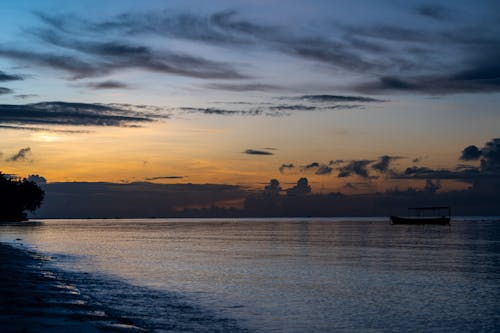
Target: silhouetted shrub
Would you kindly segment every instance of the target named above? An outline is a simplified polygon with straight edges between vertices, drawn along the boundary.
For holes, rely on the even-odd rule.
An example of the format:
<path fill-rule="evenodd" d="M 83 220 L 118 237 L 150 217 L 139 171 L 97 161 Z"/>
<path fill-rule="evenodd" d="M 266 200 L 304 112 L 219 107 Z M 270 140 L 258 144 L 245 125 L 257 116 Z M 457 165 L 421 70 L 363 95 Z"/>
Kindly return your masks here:
<path fill-rule="evenodd" d="M 44 192 L 35 182 L 24 179 L 8 177 L 0 172 L 0 221 L 21 221 L 27 219 L 26 211 L 33 211 L 39 208 L 44 198 Z"/>

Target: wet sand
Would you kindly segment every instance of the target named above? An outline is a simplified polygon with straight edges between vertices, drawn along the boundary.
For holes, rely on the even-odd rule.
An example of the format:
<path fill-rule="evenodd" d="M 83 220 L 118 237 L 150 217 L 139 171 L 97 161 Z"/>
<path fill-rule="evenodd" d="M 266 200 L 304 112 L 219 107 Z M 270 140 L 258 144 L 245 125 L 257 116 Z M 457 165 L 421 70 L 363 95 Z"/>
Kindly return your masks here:
<path fill-rule="evenodd" d="M 75 286 L 62 280 L 56 271 L 47 267 L 48 259 L 36 253 L 0 243 L 0 332 L 4 333 L 17 332 L 49 332 L 53 333 L 66 332 L 143 332 L 148 330 L 136 326 L 127 318 L 112 316 L 98 306 L 91 304 L 89 295 L 82 295 Z"/>

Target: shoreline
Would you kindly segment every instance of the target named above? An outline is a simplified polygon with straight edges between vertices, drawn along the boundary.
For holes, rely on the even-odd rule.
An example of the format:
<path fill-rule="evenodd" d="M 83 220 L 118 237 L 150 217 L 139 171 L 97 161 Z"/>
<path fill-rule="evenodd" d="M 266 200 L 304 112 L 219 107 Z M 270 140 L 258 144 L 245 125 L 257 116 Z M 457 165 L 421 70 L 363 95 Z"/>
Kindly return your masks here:
<path fill-rule="evenodd" d="M 89 296 L 81 294 L 77 287 L 63 280 L 56 270 L 47 267 L 50 259 L 32 251 L 16 247 L 9 244 L 0 242 L 0 326 L 3 333 L 18 332 L 49 332 L 54 333 L 75 332 L 144 332 L 148 330 L 135 326 L 129 319 L 112 316 L 102 309 L 92 303 Z"/>

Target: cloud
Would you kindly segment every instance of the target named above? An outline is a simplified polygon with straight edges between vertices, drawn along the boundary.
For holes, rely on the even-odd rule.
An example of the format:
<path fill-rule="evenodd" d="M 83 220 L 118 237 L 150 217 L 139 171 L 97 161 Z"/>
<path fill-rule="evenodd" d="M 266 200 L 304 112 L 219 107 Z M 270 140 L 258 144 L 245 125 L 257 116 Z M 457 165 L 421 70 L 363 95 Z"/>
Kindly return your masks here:
<path fill-rule="evenodd" d="M 252 149 L 248 149 L 243 152 L 244 154 L 255 155 L 274 155 L 274 153 L 270 152 L 271 151 L 259 150 Z"/>
<path fill-rule="evenodd" d="M 333 165 L 337 165 L 345 162 L 343 161 L 345 160 L 338 159 L 336 160 L 330 160 L 328 164 L 328 165 L 332 166 Z"/>
<path fill-rule="evenodd" d="M 230 91 L 238 92 L 253 91 L 272 91 L 283 90 L 283 88 L 279 86 L 275 85 L 259 83 L 244 83 L 240 84 L 236 83 L 211 83 L 204 86 L 210 89 Z"/>
<path fill-rule="evenodd" d="M 24 80 L 24 78 L 22 76 L 14 74 L 8 74 L 2 71 L 0 71 L 0 82 L 7 81 L 13 81 L 20 80 Z"/>
<path fill-rule="evenodd" d="M 242 47 L 246 47 L 257 44 L 261 44 L 278 51 L 304 58 L 323 62 L 338 66 L 354 68 L 366 68 L 372 65 L 357 55 L 350 52 L 342 43 L 328 40 L 319 36 L 303 37 L 295 35 L 281 27 L 262 25 L 247 20 L 237 19 L 238 13 L 231 10 L 216 13 L 206 17 L 189 14 L 173 15 L 169 12 L 129 15 L 124 15 L 98 25 L 98 29 L 110 29 L 127 33 L 153 33 L 171 37 L 200 41 L 211 44 L 234 45 Z"/>
<path fill-rule="evenodd" d="M 63 133 L 73 133 L 71 134 L 80 133 L 90 133 L 90 131 L 84 130 L 70 130 L 58 129 L 42 127 L 21 126 L 15 125 L 1 125 L 0 123 L 0 128 L 6 129 L 17 130 L 23 130 L 37 132 L 42 132 Z"/>
<path fill-rule="evenodd" d="M 500 65 L 496 64 L 477 64 L 477 66 L 456 73 L 432 75 L 403 77 L 389 76 L 380 77 L 377 81 L 373 81 L 360 84 L 353 86 L 355 90 L 366 93 L 403 92 L 434 94 L 479 93 L 494 92 L 500 91 Z"/>
<path fill-rule="evenodd" d="M 266 184 L 264 188 L 264 192 L 267 194 L 279 195 L 282 189 L 278 180 L 276 179 L 271 179 L 268 184 Z"/>
<path fill-rule="evenodd" d="M 0 87 L 0 95 L 9 94 L 13 93 L 13 90 L 10 89 L 5 87 Z"/>
<path fill-rule="evenodd" d="M 109 73 L 112 67 L 111 64 L 99 63 L 94 63 L 84 60 L 77 56 L 61 55 L 49 53 L 11 49 L 0 47 L 0 56 L 12 59 L 16 61 L 62 70 L 72 74 L 74 78 L 80 78 L 92 76 L 100 76 Z"/>
<path fill-rule="evenodd" d="M 26 161 L 27 159 L 27 154 L 28 156 L 31 152 L 31 148 L 30 147 L 26 147 L 21 149 L 15 154 L 6 159 L 7 162 L 15 162 Z"/>
<path fill-rule="evenodd" d="M 315 106 L 303 105 L 276 105 L 274 106 L 270 106 L 269 109 L 275 111 L 310 111 L 319 109 Z"/>
<path fill-rule="evenodd" d="M 401 157 L 396 156 L 382 155 L 384 156 L 380 156 L 378 161 L 371 165 L 372 168 L 382 173 L 385 173 L 389 171 L 389 167 L 391 162 L 398 159 L 401 159 Z"/>
<path fill-rule="evenodd" d="M 414 166 L 406 168 L 403 172 L 398 173 L 394 172 L 391 176 L 391 178 L 396 179 L 441 179 L 458 180 L 462 180 L 466 181 L 481 177 L 480 170 L 477 168 L 472 168 L 455 170 L 441 169 L 434 169 L 427 167 L 421 167 Z"/>
<path fill-rule="evenodd" d="M 282 175 L 283 174 L 288 170 L 294 169 L 295 167 L 296 166 L 292 163 L 288 163 L 290 164 L 283 164 L 279 167 L 279 171 Z"/>
<path fill-rule="evenodd" d="M 298 196 L 305 195 L 311 192 L 311 187 L 308 182 L 308 179 L 303 177 L 298 180 L 295 186 L 287 190 L 287 195 L 290 196 Z"/>
<path fill-rule="evenodd" d="M 301 169 L 304 171 L 306 170 L 318 168 L 321 165 L 317 162 L 313 162 L 311 163 L 301 167 Z"/>
<path fill-rule="evenodd" d="M 150 181 L 165 179 L 181 179 L 186 177 L 184 176 L 159 176 L 157 177 L 145 178 L 145 180 Z"/>
<path fill-rule="evenodd" d="M 333 169 L 330 167 L 326 165 L 320 165 L 316 171 L 315 172 L 316 175 L 327 175 L 332 173 Z"/>
<path fill-rule="evenodd" d="M 333 95 L 304 95 L 297 98 L 311 102 L 320 102 L 318 103 L 333 102 L 335 103 L 340 102 L 359 102 L 363 103 L 376 102 L 378 103 L 386 101 L 369 97 L 361 96 L 355 96 Z"/>
<path fill-rule="evenodd" d="M 304 59 L 323 63 L 332 66 L 355 71 L 361 71 L 384 67 L 381 63 L 368 60 L 357 52 L 352 51 L 350 44 L 327 38 L 322 35 L 315 35 L 305 36 L 296 34 L 283 27 L 260 24 L 253 21 L 242 19 L 236 11 L 230 10 L 217 12 L 211 15 L 204 16 L 187 13 L 177 14 L 167 10 L 157 12 L 143 13 L 139 12 L 123 14 L 110 19 L 95 23 L 72 17 L 71 23 L 67 18 L 62 17 L 39 14 L 39 18 L 52 30 L 68 33 L 79 33 L 104 32 L 125 37 L 136 35 L 155 35 L 163 37 L 191 40 L 219 46 L 247 48 L 257 45 L 283 53 Z M 50 34 L 41 38 L 56 40 Z"/>
<path fill-rule="evenodd" d="M 231 116 L 238 115 L 251 116 L 255 116 L 263 114 L 263 112 L 261 109 L 247 110 L 231 110 L 215 108 L 203 108 L 185 107 L 181 107 L 180 110 L 183 111 L 191 113 L 200 113 L 208 115 L 227 115 Z"/>
<path fill-rule="evenodd" d="M 223 103 L 226 104 L 232 104 L 237 106 L 233 109 L 216 108 L 210 107 L 206 108 L 200 107 L 183 107 L 177 108 L 178 110 L 190 113 L 199 113 L 207 115 L 241 116 L 260 116 L 260 115 L 273 117 L 280 116 L 289 116 L 294 112 L 321 111 L 342 110 L 361 109 L 365 107 L 362 105 L 340 104 L 336 105 L 318 106 L 302 104 L 275 104 L 265 105 L 266 103 L 255 104 L 242 102 L 234 102 L 232 103 Z M 236 109 L 242 105 L 257 105 L 252 108 L 246 109 Z"/>
<path fill-rule="evenodd" d="M 481 150 L 479 150 L 479 148 L 473 145 L 471 145 L 463 149 L 460 159 L 466 161 L 474 160 L 478 160 L 481 156 Z"/>
<path fill-rule="evenodd" d="M 326 175 L 330 174 L 334 170 L 330 166 L 316 162 L 311 163 L 301 167 L 301 171 L 303 171 L 314 170 L 315 175 Z"/>
<path fill-rule="evenodd" d="M 339 168 L 339 172 L 338 177 L 342 178 L 345 177 L 351 176 L 353 174 L 359 176 L 363 178 L 368 178 L 369 174 L 367 168 L 368 165 L 374 162 L 371 160 L 353 160 L 346 165 Z"/>
<path fill-rule="evenodd" d="M 92 82 L 87 84 L 88 87 L 95 89 L 122 89 L 130 87 L 126 84 L 121 82 L 110 80 L 106 81 L 98 82 Z"/>
<path fill-rule="evenodd" d="M 125 35 L 121 42 L 97 40 L 97 37 L 87 37 L 89 30 L 83 26 L 82 29 L 72 34 L 59 30 L 39 28 L 30 32 L 37 40 L 49 45 L 53 51 L 58 47 L 59 53 L 50 53 L 12 48 L 0 47 L 0 56 L 23 62 L 52 68 L 68 72 L 76 79 L 101 76 L 129 68 L 141 69 L 158 73 L 162 73 L 199 78 L 212 79 L 234 79 L 249 78 L 234 69 L 232 65 L 182 53 L 164 50 L 158 52 L 147 46 L 135 44 L 127 41 Z"/>
<path fill-rule="evenodd" d="M 409 167 L 402 173 L 395 173 L 390 177 L 397 179 L 445 179 L 460 180 L 468 182 L 479 181 L 484 179 L 488 180 L 500 180 L 500 138 L 494 138 L 485 143 L 484 147 L 480 150 L 477 146 L 471 145 L 465 148 L 461 153 L 460 159 L 465 161 L 476 160 L 480 160 L 480 167 L 460 164 L 453 170 L 445 169 L 434 169 L 427 167 L 419 167 L 415 166 Z"/>
<path fill-rule="evenodd" d="M 212 60 L 201 56 L 164 49 L 157 49 L 145 44 L 151 39 L 165 41 L 164 46 L 173 39 L 204 44 L 244 52 L 250 49 L 264 50 L 292 56 L 310 62 L 318 68 L 330 68 L 342 74 L 346 71 L 366 78 L 355 84 L 348 80 L 345 87 L 361 93 L 385 93 L 390 92 L 439 94 L 498 92 L 500 88 L 498 59 L 500 38 L 497 22 L 487 18 L 479 22 L 464 20 L 447 20 L 452 12 L 443 6 L 430 3 L 419 5 L 411 10 L 420 16 L 410 27 L 402 21 L 399 25 L 380 22 L 361 25 L 349 25 L 333 22 L 303 29 L 300 21 L 281 25 L 272 25 L 245 18 L 243 13 L 227 10 L 204 15 L 167 10 L 151 12 L 135 11 L 104 19 L 87 20 L 73 15 L 53 15 L 35 12 L 42 25 L 31 30 L 31 35 L 53 51 L 47 52 L 0 47 L 0 55 L 16 60 L 66 71 L 76 78 L 101 76 L 127 69 L 138 69 L 161 73 L 207 79 L 244 79 L 250 77 L 239 70 L 239 65 Z M 275 91 L 283 88 L 271 84 L 251 82 L 221 83 L 209 83 L 206 88 L 230 91 Z M 363 100 L 336 99 L 321 100 L 320 95 L 311 95 L 319 98 L 308 100 L 312 103 L 320 102 L 383 102 L 366 96 Z M 489 2 L 484 6 L 492 12 L 498 7 Z M 438 20 L 440 24 L 429 27 L 427 19 Z"/>
<path fill-rule="evenodd" d="M 446 169 L 433 169 L 425 166 L 421 167 L 415 166 L 409 167 L 403 172 L 392 172 L 391 177 L 395 179 L 443 179 L 460 180 L 468 182 L 479 181 L 484 179 L 489 180 L 500 180 L 500 138 L 494 138 L 485 143 L 484 147 L 480 149 L 476 146 L 472 145 L 468 146 L 462 150 L 460 159 L 465 161 L 476 160 L 480 160 L 480 167 L 468 165 L 458 164 L 454 170 Z M 475 187 L 479 184 L 485 184 L 483 183 L 474 183 Z M 489 185 L 496 183 L 488 182 Z"/>
<path fill-rule="evenodd" d="M 484 172 L 500 176 L 500 138 L 494 138 L 485 144 L 481 151 L 482 158 L 481 161 L 481 170 Z"/>
<path fill-rule="evenodd" d="M 99 104 L 85 103 L 51 102 L 40 102 L 42 103 L 12 105 L 10 104 L 0 104 L 0 124 L 33 125 L 69 125 L 92 126 L 133 126 L 138 123 L 150 122 L 163 116 L 135 110 L 132 106 Z"/>
<path fill-rule="evenodd" d="M 14 97 L 20 99 L 26 99 L 40 96 L 36 94 L 17 94 L 19 95 L 15 95 Z"/>
<path fill-rule="evenodd" d="M 422 5 L 416 8 L 416 13 L 422 16 L 430 18 L 439 21 L 448 19 L 450 15 L 449 14 L 449 10 L 446 8 L 442 6 L 434 4 L 429 4 L 425 5 Z"/>

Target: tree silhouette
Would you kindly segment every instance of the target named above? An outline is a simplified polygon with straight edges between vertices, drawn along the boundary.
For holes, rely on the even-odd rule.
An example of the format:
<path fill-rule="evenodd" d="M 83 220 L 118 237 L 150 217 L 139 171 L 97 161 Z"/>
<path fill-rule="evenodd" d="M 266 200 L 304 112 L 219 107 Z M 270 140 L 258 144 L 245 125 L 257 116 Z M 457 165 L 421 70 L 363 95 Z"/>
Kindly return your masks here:
<path fill-rule="evenodd" d="M 26 211 L 33 211 L 39 208 L 44 198 L 44 192 L 35 182 L 24 179 L 8 177 L 8 176 L 0 172 L 0 221 L 22 221 L 27 219 Z"/>

